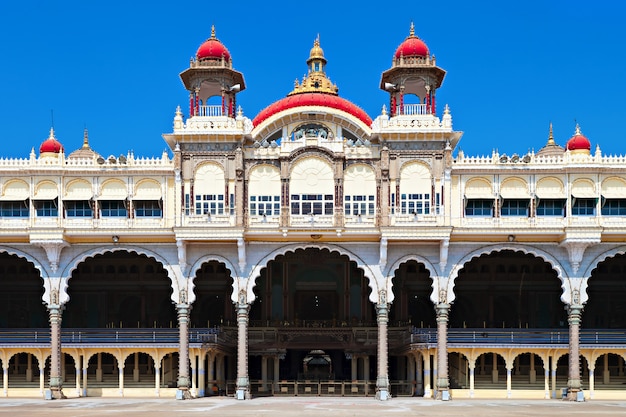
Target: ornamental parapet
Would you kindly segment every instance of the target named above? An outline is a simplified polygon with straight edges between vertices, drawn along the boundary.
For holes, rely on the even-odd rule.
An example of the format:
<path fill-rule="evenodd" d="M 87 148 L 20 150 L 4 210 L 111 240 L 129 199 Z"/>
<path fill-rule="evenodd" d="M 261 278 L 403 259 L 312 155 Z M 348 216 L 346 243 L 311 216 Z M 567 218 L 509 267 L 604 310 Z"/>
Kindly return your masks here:
<path fill-rule="evenodd" d="M 603 156 L 598 150 L 595 155 L 588 154 L 579 154 L 566 151 L 561 155 L 542 155 L 531 152 L 522 155 L 514 154 L 510 155 L 502 154 L 495 150 L 490 155 L 472 156 L 468 156 L 460 149 L 457 155 L 453 162 L 454 167 L 459 168 L 468 168 L 480 166 L 482 170 L 485 166 L 491 166 L 501 168 L 510 167 L 519 168 L 525 166 L 539 165 L 543 167 L 547 166 L 564 165 L 595 166 L 616 166 L 623 167 L 626 163 L 626 155 L 611 155 Z"/>

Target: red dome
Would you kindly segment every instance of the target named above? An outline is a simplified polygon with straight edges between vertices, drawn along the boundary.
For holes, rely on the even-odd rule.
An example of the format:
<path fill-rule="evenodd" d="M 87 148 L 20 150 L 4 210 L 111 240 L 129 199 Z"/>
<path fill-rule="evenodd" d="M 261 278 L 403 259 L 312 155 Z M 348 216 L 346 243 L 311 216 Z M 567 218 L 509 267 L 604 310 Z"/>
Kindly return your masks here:
<path fill-rule="evenodd" d="M 372 123 L 372 119 L 361 108 L 350 102 L 336 95 L 320 93 L 301 93 L 288 96 L 272 104 L 261 111 L 253 120 L 253 126 L 257 126 L 270 117 L 282 111 L 298 107 L 311 106 L 317 106 L 328 107 L 346 112 L 357 118 L 369 127 Z"/>
<path fill-rule="evenodd" d="M 52 128 L 48 139 L 43 142 L 40 147 L 40 154 L 47 153 L 59 153 L 63 151 L 63 147 L 61 143 L 54 138 L 54 132 Z"/>
<path fill-rule="evenodd" d="M 226 47 L 216 38 L 215 33 L 215 28 L 212 26 L 211 37 L 204 42 L 199 48 L 196 53 L 197 60 L 214 59 L 219 59 L 221 60 L 224 56 L 225 61 L 229 62 L 231 58 L 230 54 Z"/>
<path fill-rule="evenodd" d="M 417 37 L 408 37 L 397 49 L 395 53 L 395 59 L 399 59 L 401 56 L 405 57 L 409 57 L 418 56 L 425 57 L 429 55 L 429 50 L 426 44 L 422 40 Z"/>
<path fill-rule="evenodd" d="M 591 147 L 591 144 L 588 138 L 582 134 L 578 126 L 577 125 L 575 134 L 569 139 L 566 146 L 568 151 L 579 151 L 581 150 L 590 151 Z"/>
<path fill-rule="evenodd" d="M 414 34 L 414 26 L 412 22 L 410 29 L 410 34 L 402 43 L 397 49 L 394 55 L 394 59 L 399 59 L 401 56 L 406 57 L 414 57 L 416 56 L 425 57 L 429 55 L 429 50 L 426 44 Z"/>
<path fill-rule="evenodd" d="M 224 57 L 225 61 L 230 61 L 230 54 L 226 47 L 217 39 L 208 39 L 201 45 L 197 51 L 196 56 L 197 60 L 212 59 L 220 59 Z"/>

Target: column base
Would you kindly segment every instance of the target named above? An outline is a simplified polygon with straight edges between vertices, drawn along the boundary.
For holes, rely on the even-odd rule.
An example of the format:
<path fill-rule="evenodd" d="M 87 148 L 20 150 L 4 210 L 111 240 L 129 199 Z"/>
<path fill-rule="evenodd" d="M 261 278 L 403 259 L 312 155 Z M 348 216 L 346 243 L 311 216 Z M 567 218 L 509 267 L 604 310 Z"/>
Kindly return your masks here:
<path fill-rule="evenodd" d="M 568 390 L 567 395 L 565 398 L 567 401 L 584 402 L 585 400 L 584 396 L 584 392 L 580 389 L 578 389 L 572 388 Z"/>
<path fill-rule="evenodd" d="M 380 389 L 376 391 L 375 397 L 377 400 L 384 401 L 390 400 L 392 398 L 389 392 L 385 387 L 384 389 Z"/>
<path fill-rule="evenodd" d="M 451 399 L 450 394 L 450 393 L 447 388 L 439 388 L 437 391 L 436 398 L 434 399 L 444 401 L 448 401 Z"/>
<path fill-rule="evenodd" d="M 249 381 L 247 377 L 239 377 L 237 380 L 237 384 L 235 394 L 235 399 L 240 400 L 251 399 L 251 396 L 249 388 Z"/>
<path fill-rule="evenodd" d="M 190 389 L 181 387 L 176 390 L 176 399 L 179 400 L 183 400 L 195 398 L 191 395 Z"/>

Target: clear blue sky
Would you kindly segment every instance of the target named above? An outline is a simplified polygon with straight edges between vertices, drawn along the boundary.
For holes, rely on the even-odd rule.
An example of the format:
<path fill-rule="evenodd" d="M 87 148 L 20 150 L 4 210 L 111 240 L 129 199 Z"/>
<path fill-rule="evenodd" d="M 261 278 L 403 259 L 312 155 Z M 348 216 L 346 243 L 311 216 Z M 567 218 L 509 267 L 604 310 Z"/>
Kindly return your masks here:
<path fill-rule="evenodd" d="M 238 103 L 251 120 L 263 108 L 286 95 L 306 72 L 306 58 L 318 33 L 328 62 L 327 73 L 338 86 L 340 95 L 360 106 L 374 119 L 389 97 L 378 89 L 381 72 L 389 68 L 394 51 L 407 35 L 411 21 L 447 75 L 436 99 L 440 111 L 446 102 L 452 110 L 454 128 L 465 132 L 458 147 L 470 155 L 488 155 L 495 149 L 508 154 L 538 150 L 546 143 L 549 123 L 553 123 L 556 142 L 564 146 L 578 122 L 594 148 L 598 143 L 605 154 L 626 154 L 626 78 L 626 1 L 534 1 L 348 2 L 319 0 L 310 2 L 214 1 L 19 1 L 0 2 L 0 119 L 2 147 L 0 157 L 26 157 L 48 137 L 53 110 L 56 135 L 68 152 L 81 147 L 84 126 L 89 129 L 91 147 L 105 156 L 133 151 L 136 156 L 159 156 L 166 146 L 160 134 L 170 132 L 177 104 L 187 113 L 188 96 L 178 76 L 215 24 L 218 37 L 232 53 L 234 68 L 243 73 L 248 88 L 238 95 Z"/>

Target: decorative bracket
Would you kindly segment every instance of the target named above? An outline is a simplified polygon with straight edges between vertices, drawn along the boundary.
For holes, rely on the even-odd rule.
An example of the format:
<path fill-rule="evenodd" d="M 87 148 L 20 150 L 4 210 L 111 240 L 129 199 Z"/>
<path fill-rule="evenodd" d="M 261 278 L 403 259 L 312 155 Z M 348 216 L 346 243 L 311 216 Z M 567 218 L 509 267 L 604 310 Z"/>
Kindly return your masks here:
<path fill-rule="evenodd" d="M 59 264 L 60 256 L 62 249 L 69 246 L 67 242 L 63 240 L 31 240 L 31 244 L 39 246 L 43 248 L 46 252 L 52 273 L 56 273 Z"/>
<path fill-rule="evenodd" d="M 186 257 L 186 242 L 182 239 L 178 239 L 176 240 L 177 248 L 179 265 L 182 273 L 186 273 L 185 272 L 187 266 Z"/>
<path fill-rule="evenodd" d="M 573 272 L 577 273 L 584 255 L 584 253 L 587 247 L 600 243 L 600 239 L 566 239 L 560 244 L 567 249 L 569 255 L 569 259 Z"/>

